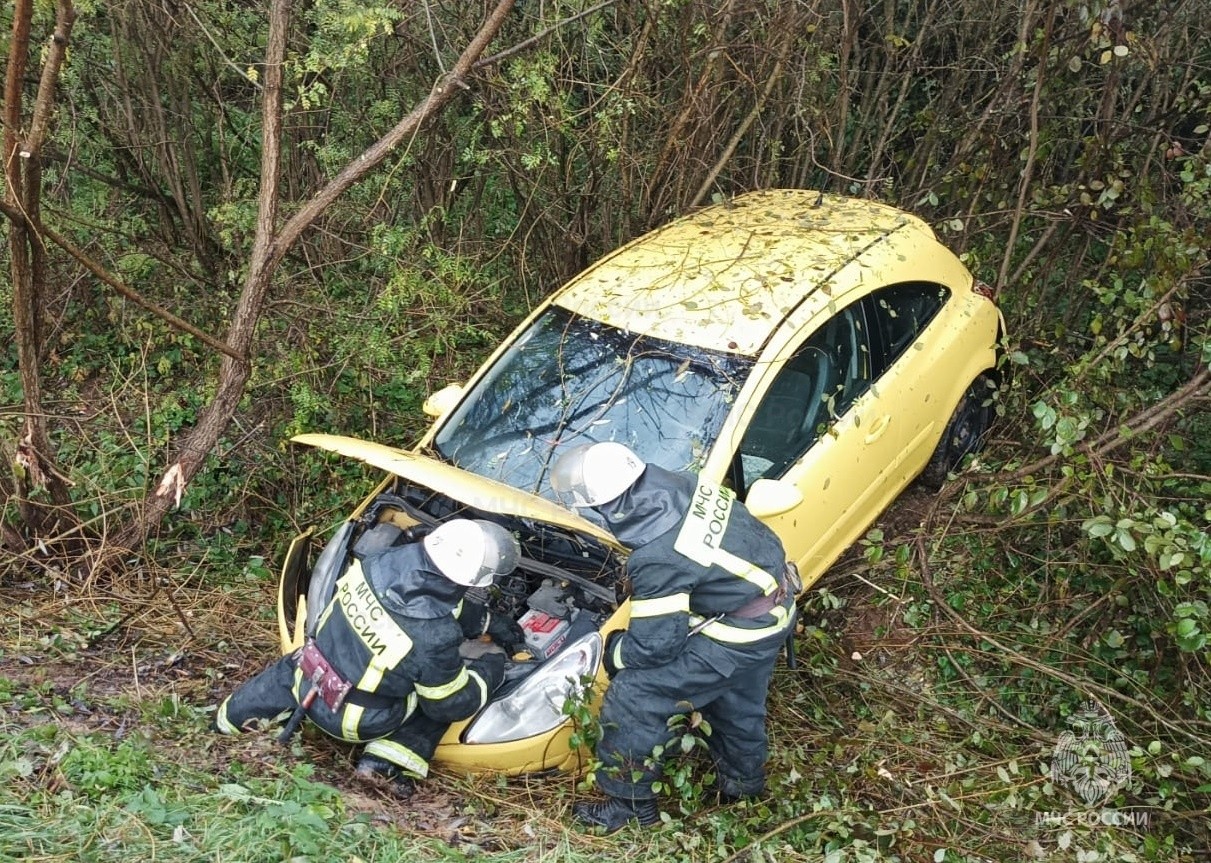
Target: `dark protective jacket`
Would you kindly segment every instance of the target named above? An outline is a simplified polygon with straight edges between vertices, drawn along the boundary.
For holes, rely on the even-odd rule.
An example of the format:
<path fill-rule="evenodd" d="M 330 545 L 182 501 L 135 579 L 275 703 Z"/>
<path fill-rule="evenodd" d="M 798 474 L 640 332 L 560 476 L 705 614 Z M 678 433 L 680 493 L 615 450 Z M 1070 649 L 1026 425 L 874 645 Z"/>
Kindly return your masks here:
<path fill-rule="evenodd" d="M 778 592 L 786 565 L 785 553 L 775 534 L 738 503 L 732 490 L 704 482 L 689 474 L 671 472 L 649 464 L 641 478 L 621 497 L 599 508 L 613 534 L 624 544 L 634 549 L 626 564 L 632 587 L 630 623 L 625 633 L 611 640 L 607 661 L 614 669 L 654 667 L 668 663 L 682 650 L 693 627 L 718 643 L 740 645 L 784 637 L 788 611 L 784 602 L 773 603 L 768 613 L 749 618 L 728 617 L 760 597 L 772 597 Z"/>
<path fill-rule="evenodd" d="M 785 553 L 775 533 L 754 518 L 729 490 L 649 464 L 638 481 L 618 499 L 596 508 L 620 541 L 633 549 L 627 565 L 632 585 L 629 629 L 609 636 L 605 665 L 613 680 L 603 700 L 596 781 L 605 794 L 626 799 L 650 799 L 662 767 L 653 753 L 669 745 L 669 717 L 692 709 L 700 712 L 711 731 L 706 740 L 716 766 L 720 791 L 731 796 L 756 795 L 764 789 L 764 766 L 768 753 L 765 704 L 773 668 L 793 619 L 794 588 L 784 585 Z"/>
<path fill-rule="evenodd" d="M 365 754 L 387 761 L 415 777 L 426 776 L 429 762 L 451 722 L 471 716 L 481 708 L 503 677 L 504 655 L 490 653 L 476 660 L 465 660 L 458 654 L 462 640 L 492 630 L 508 630 L 481 605 L 464 600 L 465 588 L 448 580 L 437 570 L 419 542 L 354 559 L 335 585 L 335 594 L 319 618 L 315 642 L 328 666 L 354 687 L 334 712 L 321 696 L 312 701 L 306 715 L 329 735 L 351 742 L 367 741 Z M 300 658 L 295 653 L 276 660 L 226 698 L 217 709 L 214 728 L 230 735 L 249 728 L 257 721 L 282 721 L 303 702 L 313 682 L 304 679 Z"/>
<path fill-rule="evenodd" d="M 329 733 L 350 741 L 378 737 L 418 710 L 434 722 L 446 723 L 470 717 L 483 706 L 503 675 L 503 657 L 494 654 L 470 662 L 461 658 L 458 651 L 463 639 L 481 634 L 487 622 L 487 612 L 480 606 L 462 602 L 466 588 L 449 580 L 437 570 L 419 542 L 355 560 L 337 582 L 334 597 L 319 619 L 315 643 L 333 668 L 356 688 L 352 696 L 335 714 L 317 698 L 308 715 Z M 304 685 L 300 671 L 296 678 L 296 696 Z M 361 699 L 357 692 L 373 694 L 377 699 Z"/>

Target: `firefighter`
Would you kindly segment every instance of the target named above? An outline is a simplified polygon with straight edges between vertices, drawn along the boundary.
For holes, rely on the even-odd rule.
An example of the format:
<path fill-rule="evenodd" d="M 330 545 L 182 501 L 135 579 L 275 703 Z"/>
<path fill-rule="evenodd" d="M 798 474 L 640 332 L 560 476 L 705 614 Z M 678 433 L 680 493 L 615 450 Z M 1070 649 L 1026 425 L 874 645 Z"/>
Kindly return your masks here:
<path fill-rule="evenodd" d="M 400 797 L 410 796 L 450 723 L 476 714 L 503 679 L 506 653 L 522 645 L 525 637 L 517 623 L 464 599 L 467 589 L 486 586 L 514 569 L 521 555 L 516 539 L 502 527 L 489 521 L 458 519 L 441 523 L 421 540 L 351 560 L 347 571 L 337 581 L 333 597 L 321 615 L 315 636 L 298 651 L 273 663 L 219 704 L 215 729 L 227 735 L 250 729 L 256 724 L 280 722 L 294 716 L 282 737 L 287 738 L 304 714 L 327 734 L 345 741 L 367 743 L 356 769 L 357 775 L 386 783 Z"/>
<path fill-rule="evenodd" d="M 653 786 L 662 769 L 653 751 L 670 741 L 669 718 L 697 710 L 710 726 L 707 743 L 716 766 L 721 799 L 728 802 L 762 794 L 767 747 L 765 701 L 774 663 L 792 625 L 799 579 L 776 535 L 752 516 L 731 490 L 642 461 L 624 444 L 606 442 L 575 447 L 560 455 L 551 469 L 551 487 L 568 505 L 596 512 L 621 543 L 631 549 L 627 565 L 632 587 L 629 626 L 606 637 L 604 664 L 611 681 L 602 705 L 596 781 L 606 800 L 577 803 L 573 815 L 580 822 L 612 833 L 634 819 L 644 826 L 659 819 Z"/>

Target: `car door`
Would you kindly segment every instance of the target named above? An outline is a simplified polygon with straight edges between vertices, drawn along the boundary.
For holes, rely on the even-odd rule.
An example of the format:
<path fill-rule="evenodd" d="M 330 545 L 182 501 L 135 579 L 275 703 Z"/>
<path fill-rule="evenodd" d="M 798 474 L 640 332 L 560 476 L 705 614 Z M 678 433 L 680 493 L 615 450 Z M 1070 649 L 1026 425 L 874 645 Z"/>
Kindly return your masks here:
<path fill-rule="evenodd" d="M 944 285 L 921 281 L 894 284 L 875 291 L 864 300 L 872 338 L 872 357 L 875 374 L 874 389 L 884 397 L 892 399 L 896 410 L 896 434 L 901 452 L 893 469 L 902 475 L 896 484 L 901 488 L 912 479 L 928 459 L 952 411 L 949 394 L 956 391 L 955 370 L 943 361 L 954 350 L 938 317 L 952 297 L 952 291 Z M 959 392 L 966 387 L 966 380 L 958 385 Z"/>
<path fill-rule="evenodd" d="M 898 459 L 899 443 L 889 402 L 871 389 L 877 369 L 872 362 L 872 341 L 861 299 L 840 310 L 803 339 L 766 390 L 745 431 L 732 462 L 731 483 L 743 497 L 758 479 L 778 479 L 794 485 L 804 497 L 801 505 L 765 520 L 783 540 L 789 558 L 797 563 L 807 582 L 813 579 L 836 558 L 873 517 L 866 502 L 880 498 L 886 469 Z"/>

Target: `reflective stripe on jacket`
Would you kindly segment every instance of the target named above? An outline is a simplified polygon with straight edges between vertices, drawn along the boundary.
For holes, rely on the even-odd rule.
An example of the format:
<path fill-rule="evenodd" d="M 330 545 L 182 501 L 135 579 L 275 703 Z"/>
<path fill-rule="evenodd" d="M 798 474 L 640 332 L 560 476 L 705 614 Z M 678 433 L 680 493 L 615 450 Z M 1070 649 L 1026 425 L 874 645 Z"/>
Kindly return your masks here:
<path fill-rule="evenodd" d="M 703 482 L 691 474 L 674 473 L 650 464 L 638 482 L 621 498 L 602 508 L 608 524 L 620 539 L 634 547 L 627 566 L 632 585 L 631 616 L 626 634 L 612 640 L 609 661 L 615 668 L 659 666 L 668 662 L 682 649 L 693 627 L 711 639 L 739 647 L 779 635 L 789 625 L 794 596 L 775 604 L 769 613 L 753 618 L 730 618 L 726 616 L 761 596 L 775 596 L 786 561 L 783 547 L 775 534 L 751 514 L 729 489 Z"/>

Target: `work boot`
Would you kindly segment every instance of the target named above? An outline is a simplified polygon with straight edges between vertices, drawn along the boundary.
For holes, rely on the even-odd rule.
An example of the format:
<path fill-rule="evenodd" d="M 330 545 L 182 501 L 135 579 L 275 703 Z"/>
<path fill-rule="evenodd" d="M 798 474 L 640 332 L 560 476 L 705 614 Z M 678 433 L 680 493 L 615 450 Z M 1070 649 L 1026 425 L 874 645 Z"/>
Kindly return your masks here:
<path fill-rule="evenodd" d="M 761 798 L 762 794 L 731 793 L 720 791 L 718 795 L 718 800 L 721 805 L 731 805 L 743 802 L 758 802 Z"/>
<path fill-rule="evenodd" d="M 614 833 L 633 819 L 637 820 L 640 826 L 649 826 L 660 820 L 655 799 L 630 800 L 614 797 L 607 797 L 603 802 L 578 802 L 573 808 L 574 819 L 584 825 L 592 827 L 601 827 L 606 834 Z"/>
<path fill-rule="evenodd" d="M 386 785 L 396 796 L 402 799 L 406 799 L 413 795 L 416 788 L 416 780 L 402 771 L 400 767 L 385 760 L 371 755 L 364 755 L 359 759 L 354 775 L 374 783 Z"/>
<path fill-rule="evenodd" d="M 756 802 L 760 800 L 764 793 L 764 782 L 762 778 L 756 781 L 740 781 L 721 775 L 717 789 L 718 800 L 721 805 L 732 805 L 743 801 Z"/>

